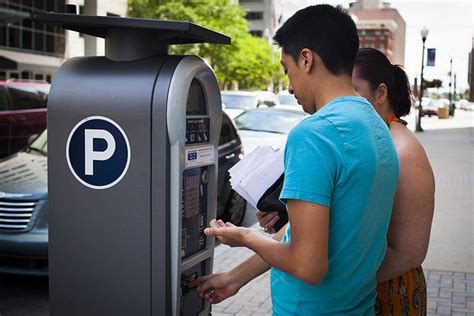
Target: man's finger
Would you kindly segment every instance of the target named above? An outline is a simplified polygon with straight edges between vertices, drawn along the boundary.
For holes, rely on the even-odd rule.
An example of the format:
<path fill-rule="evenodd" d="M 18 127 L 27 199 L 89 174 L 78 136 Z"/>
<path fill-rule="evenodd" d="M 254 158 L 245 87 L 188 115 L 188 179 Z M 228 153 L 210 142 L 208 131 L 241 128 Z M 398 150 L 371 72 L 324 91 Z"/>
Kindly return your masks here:
<path fill-rule="evenodd" d="M 216 237 L 218 234 L 217 235 L 218 229 L 219 228 L 210 227 L 212 228 L 206 228 L 204 229 L 204 233 L 208 236 L 212 236 Z"/>
<path fill-rule="evenodd" d="M 271 212 L 269 213 L 268 213 L 263 217 L 259 220 L 259 223 L 261 227 L 266 227 L 269 222 L 275 218 L 279 214 L 276 212 Z"/>
<path fill-rule="evenodd" d="M 193 288 L 207 281 L 211 276 L 212 275 L 205 275 L 207 276 L 202 276 L 192 281 L 188 284 L 188 288 Z"/>
<path fill-rule="evenodd" d="M 277 214 L 276 216 L 271 219 L 265 226 L 266 229 L 269 230 L 273 229 L 273 228 L 277 222 L 280 218 Z"/>
<path fill-rule="evenodd" d="M 270 223 L 277 215 L 278 217 L 278 213 L 274 212 L 270 213 L 262 220 L 265 221 L 265 225 L 264 226 L 268 225 L 268 223 Z"/>
<path fill-rule="evenodd" d="M 208 279 L 207 281 L 203 282 L 199 288 L 199 293 L 203 293 L 201 294 L 204 295 L 211 289 L 214 288 L 214 282 L 212 280 L 214 279 Z"/>
<path fill-rule="evenodd" d="M 213 228 L 217 228 L 218 227 L 217 220 L 214 219 L 210 221 L 209 226 Z"/>
<path fill-rule="evenodd" d="M 266 213 L 259 210 L 257 210 L 256 213 L 257 218 L 260 220 L 260 218 L 263 218 L 264 217 Z"/>

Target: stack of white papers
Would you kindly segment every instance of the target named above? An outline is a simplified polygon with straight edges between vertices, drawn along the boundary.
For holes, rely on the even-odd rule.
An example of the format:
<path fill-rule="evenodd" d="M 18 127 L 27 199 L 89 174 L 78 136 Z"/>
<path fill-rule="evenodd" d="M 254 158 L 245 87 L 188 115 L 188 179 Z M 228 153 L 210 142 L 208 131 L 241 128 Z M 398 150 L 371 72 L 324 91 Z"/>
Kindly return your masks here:
<path fill-rule="evenodd" d="M 273 185 L 283 173 L 284 169 L 283 158 L 283 151 L 279 149 L 274 149 L 269 146 L 259 146 L 243 159 L 229 170 L 231 187 L 255 208 L 259 200 L 269 187 Z"/>

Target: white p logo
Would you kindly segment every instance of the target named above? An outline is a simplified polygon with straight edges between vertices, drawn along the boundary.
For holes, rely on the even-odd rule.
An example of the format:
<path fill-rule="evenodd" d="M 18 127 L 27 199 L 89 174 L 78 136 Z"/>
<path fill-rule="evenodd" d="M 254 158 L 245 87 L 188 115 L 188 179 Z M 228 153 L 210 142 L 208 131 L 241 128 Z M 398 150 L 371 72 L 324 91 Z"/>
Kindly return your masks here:
<path fill-rule="evenodd" d="M 112 187 L 118 183 L 125 175 L 129 167 L 131 156 L 130 145 L 127 136 L 122 128 L 114 121 L 109 118 L 102 116 L 90 116 L 82 120 L 76 124 L 69 134 L 66 145 L 66 156 L 68 165 L 73 175 L 79 182 L 88 187 L 94 189 L 107 189 Z"/>
<path fill-rule="evenodd" d="M 116 148 L 116 144 L 112 134 L 106 130 L 90 129 L 84 129 L 84 147 L 85 159 L 85 175 L 94 175 L 94 166 L 93 168 L 94 161 L 104 161 L 110 159 L 114 153 Z M 94 139 L 100 139 L 105 140 L 107 146 L 106 150 L 102 151 L 94 151 Z"/>

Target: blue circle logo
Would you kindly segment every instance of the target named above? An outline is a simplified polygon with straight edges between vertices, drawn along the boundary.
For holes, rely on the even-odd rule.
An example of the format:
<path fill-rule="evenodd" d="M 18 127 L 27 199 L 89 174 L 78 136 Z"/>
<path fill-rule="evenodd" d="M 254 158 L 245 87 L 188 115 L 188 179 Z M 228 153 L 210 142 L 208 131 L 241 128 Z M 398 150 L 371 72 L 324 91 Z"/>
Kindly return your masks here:
<path fill-rule="evenodd" d="M 92 116 L 84 119 L 77 124 L 70 133 L 67 141 L 66 150 L 67 161 L 71 171 L 78 181 L 90 188 L 97 189 L 106 189 L 111 187 L 118 183 L 125 175 L 129 166 L 130 160 L 130 146 L 126 135 L 121 127 L 115 122 L 107 117 L 99 116 Z"/>

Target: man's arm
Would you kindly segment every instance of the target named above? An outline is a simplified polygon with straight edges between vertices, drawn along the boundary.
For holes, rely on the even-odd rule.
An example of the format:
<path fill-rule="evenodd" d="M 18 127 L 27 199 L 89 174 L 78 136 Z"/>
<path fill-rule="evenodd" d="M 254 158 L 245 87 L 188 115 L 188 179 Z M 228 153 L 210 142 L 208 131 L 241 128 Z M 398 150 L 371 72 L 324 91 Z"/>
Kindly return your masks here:
<path fill-rule="evenodd" d="M 244 245 L 256 252 L 265 261 L 271 266 L 290 274 L 309 284 L 318 284 L 324 277 L 328 268 L 328 242 L 329 220 L 329 208 L 322 205 L 299 200 L 293 200 L 289 199 L 287 203 L 289 218 L 291 225 L 291 241 L 288 243 L 282 243 L 267 238 L 254 232 L 248 231 L 244 240 Z"/>
<path fill-rule="evenodd" d="M 211 228 L 204 229 L 207 235 L 216 237 L 225 244 L 235 247 L 244 246 L 254 251 L 266 262 L 271 266 L 290 274 L 309 284 L 318 284 L 326 274 L 328 267 L 328 242 L 329 220 L 329 208 L 319 204 L 298 200 L 287 199 L 287 205 L 292 234 L 291 241 L 286 243 L 276 241 L 247 228 L 237 227 L 229 223 L 225 224 L 221 221 L 211 221 Z"/>
<path fill-rule="evenodd" d="M 204 276 L 190 283 L 189 287 L 193 287 L 198 286 L 198 294 L 213 304 L 219 303 L 227 298 L 236 294 L 240 289 L 242 287 L 255 278 L 269 270 L 270 266 L 260 257 L 256 254 L 253 255 L 229 272 L 215 274 Z M 282 229 L 273 236 L 273 240 L 280 241 L 286 229 L 287 224 Z"/>
<path fill-rule="evenodd" d="M 270 265 L 257 254 L 255 254 L 249 258 L 230 271 L 233 280 L 238 284 L 239 284 L 239 289 L 255 278 L 261 275 L 270 269 L 272 265 Z M 280 231 L 275 234 L 272 239 L 277 242 L 280 242 L 284 233 L 286 229 L 287 225 L 285 225 Z M 262 236 L 261 234 L 258 235 Z"/>

